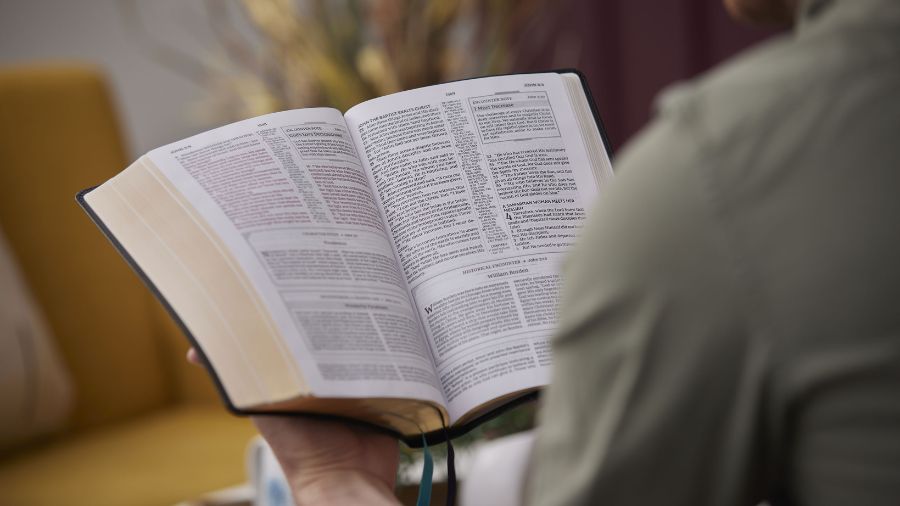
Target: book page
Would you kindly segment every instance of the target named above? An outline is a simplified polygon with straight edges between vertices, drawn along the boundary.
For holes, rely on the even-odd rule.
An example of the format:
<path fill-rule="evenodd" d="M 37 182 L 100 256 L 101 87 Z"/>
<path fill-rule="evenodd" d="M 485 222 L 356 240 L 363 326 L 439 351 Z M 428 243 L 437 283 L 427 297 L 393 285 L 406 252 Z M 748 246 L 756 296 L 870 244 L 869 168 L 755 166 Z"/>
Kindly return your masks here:
<path fill-rule="evenodd" d="M 456 419 L 477 406 L 509 392 L 547 385 L 551 363 L 548 338 L 555 327 L 560 284 L 559 263 L 579 235 L 587 208 L 599 192 L 599 181 L 608 179 L 609 160 L 594 168 L 588 158 L 583 137 L 560 74 L 526 74 L 476 79 L 418 89 L 368 101 L 349 110 L 345 116 L 390 229 L 395 250 L 411 292 L 416 311 L 424 325 L 452 419 Z"/>
<path fill-rule="evenodd" d="M 429 350 L 425 344 L 381 217 L 342 115 L 334 109 L 307 109 L 272 114 L 232 124 L 152 151 L 148 156 L 160 173 L 209 227 L 251 282 L 316 397 L 407 397 L 443 403 Z"/>

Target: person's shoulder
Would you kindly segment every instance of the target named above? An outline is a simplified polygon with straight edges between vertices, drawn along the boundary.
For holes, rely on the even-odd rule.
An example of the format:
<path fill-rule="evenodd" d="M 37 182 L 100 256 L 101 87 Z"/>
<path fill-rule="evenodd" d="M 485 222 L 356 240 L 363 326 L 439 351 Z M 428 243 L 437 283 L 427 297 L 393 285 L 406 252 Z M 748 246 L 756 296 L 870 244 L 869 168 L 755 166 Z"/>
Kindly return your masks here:
<path fill-rule="evenodd" d="M 774 129 L 787 130 L 795 129 L 810 116 L 833 104 L 850 89 L 879 79 L 889 72 L 900 51 L 900 37 L 892 25 L 836 24 L 821 23 L 820 25 L 774 37 L 734 57 L 695 79 L 674 85 L 660 94 L 656 104 L 658 119 L 672 122 L 692 130 L 694 139 L 709 148 L 732 146 L 733 140 L 752 138 Z"/>
<path fill-rule="evenodd" d="M 821 83 L 820 76 L 824 70 L 823 62 L 815 60 L 815 49 L 795 40 L 792 34 L 775 37 L 752 48 L 698 77 L 692 80 L 674 85 L 662 92 L 655 103 L 659 120 L 674 122 L 694 131 L 694 137 L 703 144 L 710 145 L 729 142 L 730 138 L 754 133 L 782 120 L 806 93 Z"/>

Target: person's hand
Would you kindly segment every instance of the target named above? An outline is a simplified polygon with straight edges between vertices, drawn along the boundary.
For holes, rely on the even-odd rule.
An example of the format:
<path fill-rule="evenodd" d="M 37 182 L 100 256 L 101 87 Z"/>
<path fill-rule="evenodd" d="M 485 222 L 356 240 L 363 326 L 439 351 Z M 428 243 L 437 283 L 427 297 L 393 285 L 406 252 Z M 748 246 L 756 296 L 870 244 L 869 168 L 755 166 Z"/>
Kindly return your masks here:
<path fill-rule="evenodd" d="M 253 416 L 253 420 L 262 435 L 272 448 L 288 479 L 297 505 L 318 504 L 398 504 L 393 492 L 399 459 L 398 443 L 394 438 L 365 428 L 339 422 L 287 416 Z M 188 361 L 199 364 L 198 353 L 192 348 L 188 353 Z"/>

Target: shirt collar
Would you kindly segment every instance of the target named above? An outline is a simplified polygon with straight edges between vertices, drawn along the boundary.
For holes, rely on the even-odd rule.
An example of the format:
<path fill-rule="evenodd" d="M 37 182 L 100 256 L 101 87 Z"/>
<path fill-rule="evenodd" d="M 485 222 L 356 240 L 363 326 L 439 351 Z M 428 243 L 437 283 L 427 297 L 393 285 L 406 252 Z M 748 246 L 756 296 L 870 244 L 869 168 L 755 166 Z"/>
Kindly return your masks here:
<path fill-rule="evenodd" d="M 818 16 L 823 11 L 829 8 L 833 2 L 832 0 L 801 0 L 799 7 L 799 11 L 798 20 L 800 25 L 808 22 Z"/>
<path fill-rule="evenodd" d="M 900 21 L 900 1 L 894 0 L 800 0 L 796 26 L 797 31 L 805 31 L 808 27 L 816 25 L 839 25 L 845 22 L 857 22 L 884 21 L 891 22 Z"/>

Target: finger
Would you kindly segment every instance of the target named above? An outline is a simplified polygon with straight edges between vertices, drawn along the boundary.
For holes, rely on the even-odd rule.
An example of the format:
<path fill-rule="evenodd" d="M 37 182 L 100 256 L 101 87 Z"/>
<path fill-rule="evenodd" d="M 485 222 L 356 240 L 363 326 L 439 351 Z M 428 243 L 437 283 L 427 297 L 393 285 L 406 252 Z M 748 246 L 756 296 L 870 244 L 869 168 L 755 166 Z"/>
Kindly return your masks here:
<path fill-rule="evenodd" d="M 200 357 L 198 353 L 195 348 L 191 347 L 186 353 L 186 357 L 187 361 L 193 364 L 197 365 L 201 365 Z"/>

